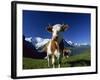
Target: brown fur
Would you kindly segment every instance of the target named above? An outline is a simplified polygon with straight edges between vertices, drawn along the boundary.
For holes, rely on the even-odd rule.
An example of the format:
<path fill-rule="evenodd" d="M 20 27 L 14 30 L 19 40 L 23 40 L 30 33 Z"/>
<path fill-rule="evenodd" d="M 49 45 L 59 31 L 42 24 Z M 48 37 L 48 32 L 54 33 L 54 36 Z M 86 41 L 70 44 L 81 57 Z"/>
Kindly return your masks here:
<path fill-rule="evenodd" d="M 54 55 L 55 50 L 59 50 L 59 46 L 57 42 L 58 41 L 52 40 L 51 43 L 51 50 Z"/>

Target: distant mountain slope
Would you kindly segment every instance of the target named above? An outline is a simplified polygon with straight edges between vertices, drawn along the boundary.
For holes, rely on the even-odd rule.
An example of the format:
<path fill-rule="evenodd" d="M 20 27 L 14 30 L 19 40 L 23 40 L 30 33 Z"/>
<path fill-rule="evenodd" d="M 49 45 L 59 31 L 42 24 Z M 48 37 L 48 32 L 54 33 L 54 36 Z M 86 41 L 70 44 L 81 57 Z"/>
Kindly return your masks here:
<path fill-rule="evenodd" d="M 23 38 L 23 55 L 24 57 L 37 58 L 43 58 L 47 55 L 46 54 L 45 52 L 41 52 L 41 53 L 37 51 L 37 50 L 33 44 L 31 43 L 33 42 L 26 41 L 24 37 Z"/>
<path fill-rule="evenodd" d="M 36 49 L 40 48 L 40 47 L 45 45 L 46 44 L 51 40 L 49 39 L 45 39 L 38 37 L 37 37 L 33 40 L 33 44 L 36 48 Z"/>
<path fill-rule="evenodd" d="M 32 37 L 28 37 L 28 38 L 24 36 L 23 37 L 23 56 L 27 57 L 38 58 L 44 58 L 46 55 L 46 49 L 48 44 L 50 40 L 51 39 L 44 39 L 40 37 L 37 37 L 33 39 Z M 64 48 L 69 48 L 71 51 L 71 55 L 74 55 L 82 53 L 84 50 L 89 49 L 90 49 L 90 45 L 85 45 L 87 44 L 83 45 L 82 43 L 82 45 L 75 43 L 74 43 L 71 41 L 67 41 L 63 39 L 64 44 Z"/>

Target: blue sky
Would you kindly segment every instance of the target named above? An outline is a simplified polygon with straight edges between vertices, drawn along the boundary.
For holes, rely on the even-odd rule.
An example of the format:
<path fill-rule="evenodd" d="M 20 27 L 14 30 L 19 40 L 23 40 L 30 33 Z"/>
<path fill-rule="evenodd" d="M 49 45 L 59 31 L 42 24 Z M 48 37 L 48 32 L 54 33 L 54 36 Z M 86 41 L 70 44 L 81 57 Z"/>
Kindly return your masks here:
<path fill-rule="evenodd" d="M 48 24 L 52 24 L 50 25 L 56 24 L 60 24 L 64 23 L 69 25 L 69 29 L 66 31 L 65 31 L 63 35 L 64 35 L 64 39 L 69 40 L 76 43 L 86 43 L 90 44 L 90 32 L 91 24 L 90 26 L 91 15 L 86 13 L 69 13 L 65 12 L 67 13 L 61 12 L 51 12 L 41 11 L 37 11 L 23 10 L 23 34 L 27 37 L 34 37 L 32 38 L 38 37 L 47 38 L 51 38 L 51 33 L 47 32 L 46 28 L 48 27 Z"/>

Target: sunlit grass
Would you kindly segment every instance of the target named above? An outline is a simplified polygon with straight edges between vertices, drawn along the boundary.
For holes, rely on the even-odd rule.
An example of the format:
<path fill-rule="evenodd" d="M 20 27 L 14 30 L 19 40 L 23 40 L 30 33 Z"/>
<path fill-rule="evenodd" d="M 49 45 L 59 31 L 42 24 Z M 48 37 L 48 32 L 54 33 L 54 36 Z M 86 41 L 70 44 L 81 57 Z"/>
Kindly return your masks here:
<path fill-rule="evenodd" d="M 87 50 L 82 53 L 72 56 L 71 56 L 68 58 L 66 58 L 62 59 L 62 62 L 61 67 L 72 67 L 85 66 L 90 66 L 91 61 L 90 63 L 91 60 L 90 51 L 89 49 Z M 48 68 L 47 64 L 47 60 L 45 59 L 39 59 L 25 58 L 24 56 L 23 61 L 23 69 L 42 69 L 40 68 L 44 69 L 42 68 Z"/>

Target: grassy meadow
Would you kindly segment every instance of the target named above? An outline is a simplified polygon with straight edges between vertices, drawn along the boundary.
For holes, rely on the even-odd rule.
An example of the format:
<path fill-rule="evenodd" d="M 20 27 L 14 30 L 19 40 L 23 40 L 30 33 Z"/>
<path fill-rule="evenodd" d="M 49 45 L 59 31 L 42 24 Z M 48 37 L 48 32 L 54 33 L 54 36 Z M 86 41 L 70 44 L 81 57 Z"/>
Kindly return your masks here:
<path fill-rule="evenodd" d="M 90 49 L 88 49 L 83 52 L 79 54 L 71 56 L 68 58 L 63 58 L 62 61 L 61 67 L 79 67 L 83 66 L 81 67 L 86 66 L 90 66 L 91 64 L 91 60 Z M 45 59 L 36 59 L 23 57 L 23 69 L 42 69 L 40 68 L 44 69 L 42 68 L 48 68 L 47 64 L 47 60 Z"/>

